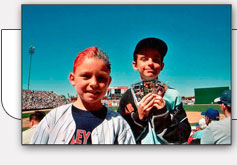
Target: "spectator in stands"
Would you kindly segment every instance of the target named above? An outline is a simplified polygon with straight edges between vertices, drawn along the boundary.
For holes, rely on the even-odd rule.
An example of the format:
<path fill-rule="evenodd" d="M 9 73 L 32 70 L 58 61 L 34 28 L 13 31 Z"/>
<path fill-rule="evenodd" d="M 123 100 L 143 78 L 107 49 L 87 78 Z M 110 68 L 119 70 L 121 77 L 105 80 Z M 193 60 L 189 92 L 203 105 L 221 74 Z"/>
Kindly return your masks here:
<path fill-rule="evenodd" d="M 205 119 L 203 117 L 201 120 L 200 118 L 198 125 L 199 125 L 199 129 L 195 132 L 193 136 L 195 140 L 196 139 L 199 139 L 200 140 L 203 134 L 203 132 L 206 127 Z"/>
<path fill-rule="evenodd" d="M 201 118 L 199 121 L 199 123 L 197 123 L 196 130 L 196 131 L 189 139 L 188 144 L 200 144 L 200 140 L 203 134 L 204 129 L 207 127 L 205 120 L 205 118 Z"/>
<path fill-rule="evenodd" d="M 205 118 L 201 118 L 199 121 L 199 125 L 201 130 L 205 129 L 207 126 L 206 121 L 205 123 Z"/>
<path fill-rule="evenodd" d="M 219 121 L 219 113 L 216 109 L 210 108 L 205 111 L 207 112 L 203 112 L 200 114 L 205 116 L 205 122 L 207 126 L 213 121 Z"/>
<path fill-rule="evenodd" d="M 209 123 L 207 127 L 203 133 L 203 135 L 201 139 L 201 144 L 231 144 L 231 90 L 225 90 L 221 95 L 221 97 L 215 99 L 214 102 L 218 103 L 222 112 L 225 116 L 225 118 L 219 121 Z"/>
<path fill-rule="evenodd" d="M 30 121 L 29 126 L 30 129 L 23 131 L 22 136 L 22 144 L 29 144 L 32 136 L 34 133 L 36 128 L 39 123 L 44 117 L 46 115 L 45 112 L 41 111 L 37 111 L 33 113 L 32 113 L 29 118 Z"/>

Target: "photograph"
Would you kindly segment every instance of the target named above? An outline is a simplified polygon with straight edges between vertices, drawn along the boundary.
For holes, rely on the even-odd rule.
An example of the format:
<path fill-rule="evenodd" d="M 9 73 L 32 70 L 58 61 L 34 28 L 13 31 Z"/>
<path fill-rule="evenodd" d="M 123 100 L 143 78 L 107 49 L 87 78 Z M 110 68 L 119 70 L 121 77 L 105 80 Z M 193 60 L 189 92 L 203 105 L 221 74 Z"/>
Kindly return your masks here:
<path fill-rule="evenodd" d="M 189 146 L 198 145 L 214 145 L 218 144 L 228 146 L 232 144 L 231 97 L 231 20 L 232 4 L 113 4 L 21 4 L 21 70 L 22 74 L 21 107 L 22 114 L 21 129 L 21 145 L 42 144 L 101 144 L 105 145 L 122 144 L 130 145 L 135 144 L 149 145 L 164 144 L 180 144 Z"/>

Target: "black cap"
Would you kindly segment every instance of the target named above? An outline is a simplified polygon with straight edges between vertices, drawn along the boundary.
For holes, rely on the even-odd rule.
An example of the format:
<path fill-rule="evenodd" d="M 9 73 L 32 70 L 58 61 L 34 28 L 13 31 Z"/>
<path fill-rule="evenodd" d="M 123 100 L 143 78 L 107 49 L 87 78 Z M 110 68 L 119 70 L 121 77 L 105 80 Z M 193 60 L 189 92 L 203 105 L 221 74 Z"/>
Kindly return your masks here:
<path fill-rule="evenodd" d="M 156 50 L 161 54 L 162 58 L 163 59 L 167 52 L 168 48 L 165 42 L 157 38 L 152 38 L 153 37 L 149 38 L 146 38 L 138 42 L 134 51 L 134 61 L 137 53 L 138 54 L 141 50 L 148 48 L 150 49 L 154 49 Z"/>

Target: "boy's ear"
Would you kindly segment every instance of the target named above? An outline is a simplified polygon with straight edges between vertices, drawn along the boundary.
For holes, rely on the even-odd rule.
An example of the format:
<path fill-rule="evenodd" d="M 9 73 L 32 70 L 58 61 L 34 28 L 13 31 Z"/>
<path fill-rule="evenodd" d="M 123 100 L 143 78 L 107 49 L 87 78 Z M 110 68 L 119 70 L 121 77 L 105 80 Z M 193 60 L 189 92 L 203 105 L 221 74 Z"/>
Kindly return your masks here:
<path fill-rule="evenodd" d="M 162 62 L 161 67 L 161 72 L 163 69 L 165 64 Z"/>
<path fill-rule="evenodd" d="M 74 73 L 70 73 L 69 76 L 69 80 L 72 86 L 75 86 L 75 80 L 74 82 L 75 77 Z"/>
<path fill-rule="evenodd" d="M 31 120 L 30 123 L 30 127 L 31 129 L 34 125 L 34 120 Z"/>
<path fill-rule="evenodd" d="M 108 86 L 109 86 L 112 80 L 112 78 L 113 77 L 109 76 L 109 81 Z"/>
<path fill-rule="evenodd" d="M 138 70 L 137 65 L 138 64 L 134 61 L 133 60 L 132 65 L 134 70 Z"/>

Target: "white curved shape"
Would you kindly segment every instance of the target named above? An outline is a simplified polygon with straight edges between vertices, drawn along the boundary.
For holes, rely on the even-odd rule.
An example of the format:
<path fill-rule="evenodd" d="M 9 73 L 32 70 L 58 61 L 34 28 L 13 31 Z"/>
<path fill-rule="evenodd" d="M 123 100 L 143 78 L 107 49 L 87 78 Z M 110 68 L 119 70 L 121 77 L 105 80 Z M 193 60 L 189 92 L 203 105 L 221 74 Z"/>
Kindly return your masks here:
<path fill-rule="evenodd" d="M 3 108 L 9 116 L 20 120 L 21 118 L 21 30 L 19 29 L 14 29 L 16 30 L 10 29 L 2 29 L 2 33 L 1 38 L 2 36 L 1 59 L 1 103 L 3 107 Z"/>

